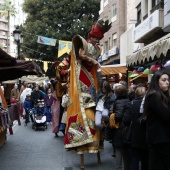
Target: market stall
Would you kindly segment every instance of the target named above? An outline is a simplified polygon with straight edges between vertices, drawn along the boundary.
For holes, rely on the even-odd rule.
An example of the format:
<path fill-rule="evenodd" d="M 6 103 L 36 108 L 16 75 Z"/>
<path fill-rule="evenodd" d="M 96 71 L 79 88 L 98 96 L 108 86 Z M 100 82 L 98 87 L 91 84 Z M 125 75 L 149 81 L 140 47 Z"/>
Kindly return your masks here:
<path fill-rule="evenodd" d="M 38 65 L 36 63 L 31 61 L 17 60 L 6 53 L 6 52 L 1 49 L 0 50 L 0 81 L 11 80 L 19 78 L 25 75 L 37 75 L 42 76 L 42 71 Z M 0 146 L 1 146 L 5 143 L 6 139 L 6 137 L 7 127 L 9 127 L 10 127 L 9 130 L 12 135 L 12 128 L 9 126 L 7 126 L 7 122 L 11 124 L 13 123 L 9 120 L 8 122 L 8 118 L 12 118 L 13 115 L 14 119 L 18 116 L 19 118 L 19 113 L 16 109 L 15 116 L 13 111 L 9 112 L 10 109 L 8 109 L 7 103 L 1 88 L 0 89 L 0 97 L 1 101 L 0 116 Z"/>
<path fill-rule="evenodd" d="M 136 77 L 135 75 L 131 75 L 133 76 L 128 79 L 132 82 L 137 81 L 147 82 L 149 78 L 148 75 L 152 74 L 157 71 L 163 69 L 168 70 L 167 65 L 168 60 L 170 60 L 170 33 L 163 37 L 144 47 L 138 51 L 126 57 L 126 62 L 128 70 L 131 70 L 132 72 L 138 68 L 142 67 L 145 69 L 141 72 L 137 72 Z M 145 74 L 144 72 L 147 72 L 144 70 L 147 70 L 152 71 Z"/>
<path fill-rule="evenodd" d="M 102 79 L 105 79 L 111 83 L 109 84 L 113 84 L 118 82 L 122 80 L 128 81 L 127 80 L 127 73 L 126 64 L 117 64 L 113 65 L 107 65 L 101 66 L 100 70 L 101 70 Z"/>

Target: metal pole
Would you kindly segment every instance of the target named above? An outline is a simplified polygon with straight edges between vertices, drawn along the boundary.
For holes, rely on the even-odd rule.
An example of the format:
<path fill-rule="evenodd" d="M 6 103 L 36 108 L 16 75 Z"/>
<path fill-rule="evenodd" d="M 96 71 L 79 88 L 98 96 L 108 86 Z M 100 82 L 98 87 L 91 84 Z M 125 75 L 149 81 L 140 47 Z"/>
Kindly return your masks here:
<path fill-rule="evenodd" d="M 18 53 L 18 59 L 20 59 L 20 43 L 18 39 L 17 43 Z"/>

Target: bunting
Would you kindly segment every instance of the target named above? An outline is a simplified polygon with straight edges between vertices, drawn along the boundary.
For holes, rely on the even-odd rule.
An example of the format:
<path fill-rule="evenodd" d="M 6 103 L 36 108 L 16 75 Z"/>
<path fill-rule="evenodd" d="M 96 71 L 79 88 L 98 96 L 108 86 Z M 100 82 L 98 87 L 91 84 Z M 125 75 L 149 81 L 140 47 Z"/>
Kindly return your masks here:
<path fill-rule="evenodd" d="M 72 42 L 71 41 L 67 41 L 59 40 L 59 44 L 58 53 L 58 58 L 62 56 L 63 54 L 68 53 L 69 55 L 70 50 L 71 52 L 72 46 Z"/>
<path fill-rule="evenodd" d="M 41 36 L 38 36 L 38 38 L 37 42 L 41 44 L 53 46 L 57 45 L 56 44 L 56 39 L 49 38 Z"/>

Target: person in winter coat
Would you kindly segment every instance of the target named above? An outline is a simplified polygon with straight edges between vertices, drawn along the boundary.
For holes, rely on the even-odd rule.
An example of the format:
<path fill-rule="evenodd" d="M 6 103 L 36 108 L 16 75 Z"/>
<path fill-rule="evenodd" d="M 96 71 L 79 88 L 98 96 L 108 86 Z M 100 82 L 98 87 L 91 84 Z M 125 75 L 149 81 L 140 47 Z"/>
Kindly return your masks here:
<path fill-rule="evenodd" d="M 149 87 L 145 96 L 144 107 L 144 111 L 146 119 L 146 137 L 149 147 L 149 166 L 148 170 L 169 170 L 170 168 L 170 79 L 169 74 L 163 71 L 158 71 L 156 72 L 155 72 L 151 80 Z"/>
<path fill-rule="evenodd" d="M 101 87 L 97 95 L 97 100 L 96 104 L 97 103 L 96 107 L 95 122 L 96 126 L 100 129 L 103 129 L 102 120 L 103 119 L 104 121 L 108 121 L 109 117 L 109 113 L 112 113 L 113 111 L 114 96 L 111 88 L 109 82 L 105 81 L 104 80 L 101 84 Z"/>
<path fill-rule="evenodd" d="M 32 89 L 30 88 L 30 84 L 26 84 L 25 88 L 23 90 L 20 95 L 20 107 L 23 107 L 25 99 L 26 99 L 26 95 L 29 94 L 31 95 Z M 24 108 L 23 111 L 22 115 L 25 115 L 26 114 Z"/>
<path fill-rule="evenodd" d="M 131 103 L 129 99 L 128 98 L 128 94 L 127 89 L 124 85 L 120 85 L 115 88 L 116 99 L 114 103 L 113 112 L 115 115 L 115 122 L 118 123 L 119 123 L 119 127 L 116 129 L 114 129 L 114 137 L 112 143 L 113 141 L 113 146 L 115 147 L 116 155 L 116 166 L 115 170 L 123 170 L 122 161 L 124 165 L 124 170 L 130 170 L 130 163 L 129 150 L 128 152 L 129 147 L 124 143 L 123 136 L 123 132 L 124 128 L 130 124 L 131 120 Z"/>
<path fill-rule="evenodd" d="M 31 99 L 33 103 L 33 105 L 36 105 L 39 98 L 39 100 L 45 99 L 44 98 L 44 97 L 42 93 L 39 89 L 39 87 L 37 84 L 31 94 Z"/>
<path fill-rule="evenodd" d="M 29 84 L 27 84 L 26 88 L 23 90 L 20 96 L 20 102 L 23 103 L 24 103 L 25 99 L 26 99 L 26 95 L 29 94 L 31 95 L 32 89 L 31 89 Z"/>
<path fill-rule="evenodd" d="M 29 112 L 33 107 L 31 99 L 31 95 L 29 93 L 28 95 L 27 93 L 26 98 L 24 102 L 24 108 L 26 113 L 25 118 L 25 126 L 27 126 L 27 124 L 29 121 Z M 33 123 L 33 119 L 32 115 L 30 115 L 31 119 L 31 120 Z"/>
<path fill-rule="evenodd" d="M 45 104 L 46 108 L 45 111 L 46 109 L 46 119 L 48 124 L 50 124 L 52 120 L 52 114 L 51 107 L 53 103 L 53 99 L 51 91 L 51 88 L 49 88 L 47 92 L 47 94 L 44 99 Z"/>
<path fill-rule="evenodd" d="M 135 91 L 135 99 L 131 101 L 132 107 L 132 117 L 131 122 L 132 122 L 131 141 L 130 152 L 131 166 L 131 170 L 139 170 L 139 163 L 141 160 L 141 170 L 147 170 L 148 168 L 148 149 L 146 141 L 146 133 L 145 129 L 143 129 L 141 124 L 140 122 L 140 118 L 144 115 L 140 113 L 140 108 L 142 100 L 146 92 L 146 88 L 144 87 L 137 87 L 137 88 Z"/>
<path fill-rule="evenodd" d="M 11 100 L 14 95 L 16 99 L 18 99 L 19 93 L 18 86 L 19 85 L 15 84 L 13 89 L 12 89 L 10 94 L 10 98 Z"/>

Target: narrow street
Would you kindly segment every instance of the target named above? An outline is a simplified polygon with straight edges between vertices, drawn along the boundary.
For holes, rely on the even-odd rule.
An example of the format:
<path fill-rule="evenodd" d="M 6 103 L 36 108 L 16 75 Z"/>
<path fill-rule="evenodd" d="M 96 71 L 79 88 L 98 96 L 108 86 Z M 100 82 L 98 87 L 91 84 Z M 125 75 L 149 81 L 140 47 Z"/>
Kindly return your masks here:
<path fill-rule="evenodd" d="M 36 131 L 31 128 L 31 122 L 25 128 L 23 120 L 21 122 L 21 126 L 15 125 L 13 129 L 14 133 L 13 135 L 7 135 L 7 140 L 4 146 L 0 150 L 0 170 L 79 170 L 80 163 L 80 159 L 79 155 L 75 152 L 71 151 L 65 151 L 63 143 L 63 135 L 59 133 L 60 137 L 56 138 L 51 132 L 51 125 L 48 125 L 48 129 L 44 131 L 42 130 L 38 130 Z M 111 156 L 112 152 L 112 148 L 110 142 L 105 142 L 105 149 L 101 153 L 101 157 L 102 163 L 97 163 L 97 154 L 85 154 L 84 158 L 85 166 L 85 170 L 114 170 L 114 158 Z"/>

